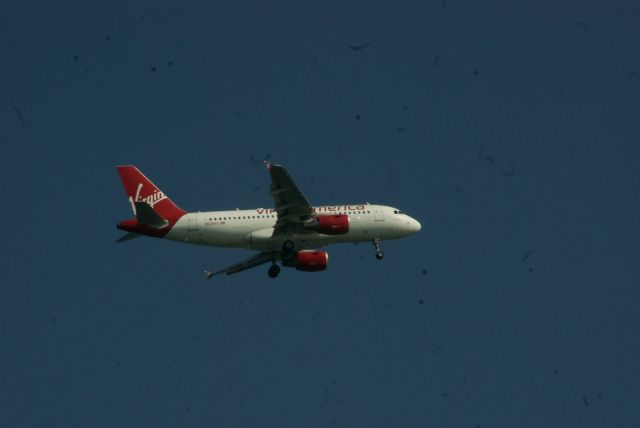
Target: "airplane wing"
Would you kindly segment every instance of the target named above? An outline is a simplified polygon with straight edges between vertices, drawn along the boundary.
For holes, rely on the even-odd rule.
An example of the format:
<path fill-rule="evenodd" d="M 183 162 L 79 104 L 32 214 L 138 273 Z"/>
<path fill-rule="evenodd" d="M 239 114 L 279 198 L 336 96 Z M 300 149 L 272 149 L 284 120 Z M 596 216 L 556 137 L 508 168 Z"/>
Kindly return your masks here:
<path fill-rule="evenodd" d="M 271 251 L 269 252 L 261 252 L 251 257 L 233 265 L 217 271 L 215 272 L 211 272 L 205 271 L 205 275 L 209 278 L 213 277 L 212 276 L 224 273 L 230 275 L 239 272 L 276 260 L 279 252 Z"/>
<path fill-rule="evenodd" d="M 265 161 L 266 165 L 271 177 L 271 193 L 278 218 L 274 231 L 274 235 L 284 233 L 291 227 L 298 229 L 304 230 L 301 225 L 313 215 L 313 208 L 305 196 L 290 176 L 285 168 L 279 165 L 275 165 Z"/>

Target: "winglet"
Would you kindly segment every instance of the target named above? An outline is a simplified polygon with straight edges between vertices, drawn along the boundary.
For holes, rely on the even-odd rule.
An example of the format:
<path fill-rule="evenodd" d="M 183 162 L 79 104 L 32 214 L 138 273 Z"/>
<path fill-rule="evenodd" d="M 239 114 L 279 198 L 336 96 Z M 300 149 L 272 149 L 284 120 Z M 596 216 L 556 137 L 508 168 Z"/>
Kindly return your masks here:
<path fill-rule="evenodd" d="M 209 271 L 205 270 L 204 271 L 204 275 L 205 275 L 207 279 L 211 279 L 214 275 L 215 274 Z"/>
<path fill-rule="evenodd" d="M 272 164 L 267 160 L 265 160 L 263 161 L 268 171 L 269 170 L 270 170 L 272 166 Z"/>

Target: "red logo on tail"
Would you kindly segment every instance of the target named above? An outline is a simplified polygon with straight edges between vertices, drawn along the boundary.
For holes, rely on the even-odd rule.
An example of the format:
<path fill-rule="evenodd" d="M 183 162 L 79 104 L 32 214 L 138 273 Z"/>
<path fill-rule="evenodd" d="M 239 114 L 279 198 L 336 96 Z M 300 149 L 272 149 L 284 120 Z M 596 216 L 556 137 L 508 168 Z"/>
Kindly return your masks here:
<path fill-rule="evenodd" d="M 151 206 L 162 218 L 167 220 L 173 224 L 187 212 L 175 204 L 156 186 L 141 172 L 134 166 L 128 165 L 126 166 L 118 166 L 117 169 L 123 184 L 134 213 L 136 213 L 135 202 L 145 202 Z"/>

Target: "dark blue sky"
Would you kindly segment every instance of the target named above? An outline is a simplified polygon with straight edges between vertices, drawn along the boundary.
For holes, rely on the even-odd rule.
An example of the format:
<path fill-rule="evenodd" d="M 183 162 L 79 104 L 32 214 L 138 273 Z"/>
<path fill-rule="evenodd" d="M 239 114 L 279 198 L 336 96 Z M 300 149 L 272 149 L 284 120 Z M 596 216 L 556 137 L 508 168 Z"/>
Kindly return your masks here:
<path fill-rule="evenodd" d="M 633 1 L 460 2 L 194 2 L 174 6 L 158 2 L 56 2 L 8 0 L 0 4 L 0 118 L 3 255 L 0 259 L 0 413 L 4 426 L 104 426 L 285 427 L 291 426 L 636 427 L 639 389 L 639 181 L 640 7 Z M 247 251 L 193 247 L 146 238 L 118 245 L 115 224 L 131 213 L 114 166 L 134 163 L 187 211 L 271 206 L 263 158 L 285 165 L 314 204 L 368 202 L 399 206 L 424 224 L 420 235 L 382 244 L 387 258 L 379 263 L 370 244 L 330 247 L 330 268 L 314 275 L 285 269 L 275 282 L 261 268 L 207 282 L 201 275 L 202 268 L 219 268 L 248 256 Z M 356 52 L 348 46 L 368 44 Z"/>

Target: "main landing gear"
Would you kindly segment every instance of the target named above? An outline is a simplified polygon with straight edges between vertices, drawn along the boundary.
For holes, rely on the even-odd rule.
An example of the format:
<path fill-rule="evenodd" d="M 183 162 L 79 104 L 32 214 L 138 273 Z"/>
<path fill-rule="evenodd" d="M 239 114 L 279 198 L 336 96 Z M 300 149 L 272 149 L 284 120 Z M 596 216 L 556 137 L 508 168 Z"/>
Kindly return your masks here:
<path fill-rule="evenodd" d="M 282 245 L 280 258 L 283 260 L 289 258 L 292 254 L 295 248 L 295 243 L 291 240 L 285 240 Z M 272 278 L 276 278 L 279 274 L 281 269 L 274 261 L 268 271 L 268 276 Z"/>
<path fill-rule="evenodd" d="M 280 272 L 280 268 L 277 264 L 273 263 L 269 269 L 268 272 L 268 276 L 272 278 L 276 278 L 279 274 Z"/>
<path fill-rule="evenodd" d="M 376 259 L 380 260 L 384 258 L 384 254 L 382 250 L 381 251 L 380 239 L 377 238 L 373 240 L 373 244 L 376 249 Z"/>

